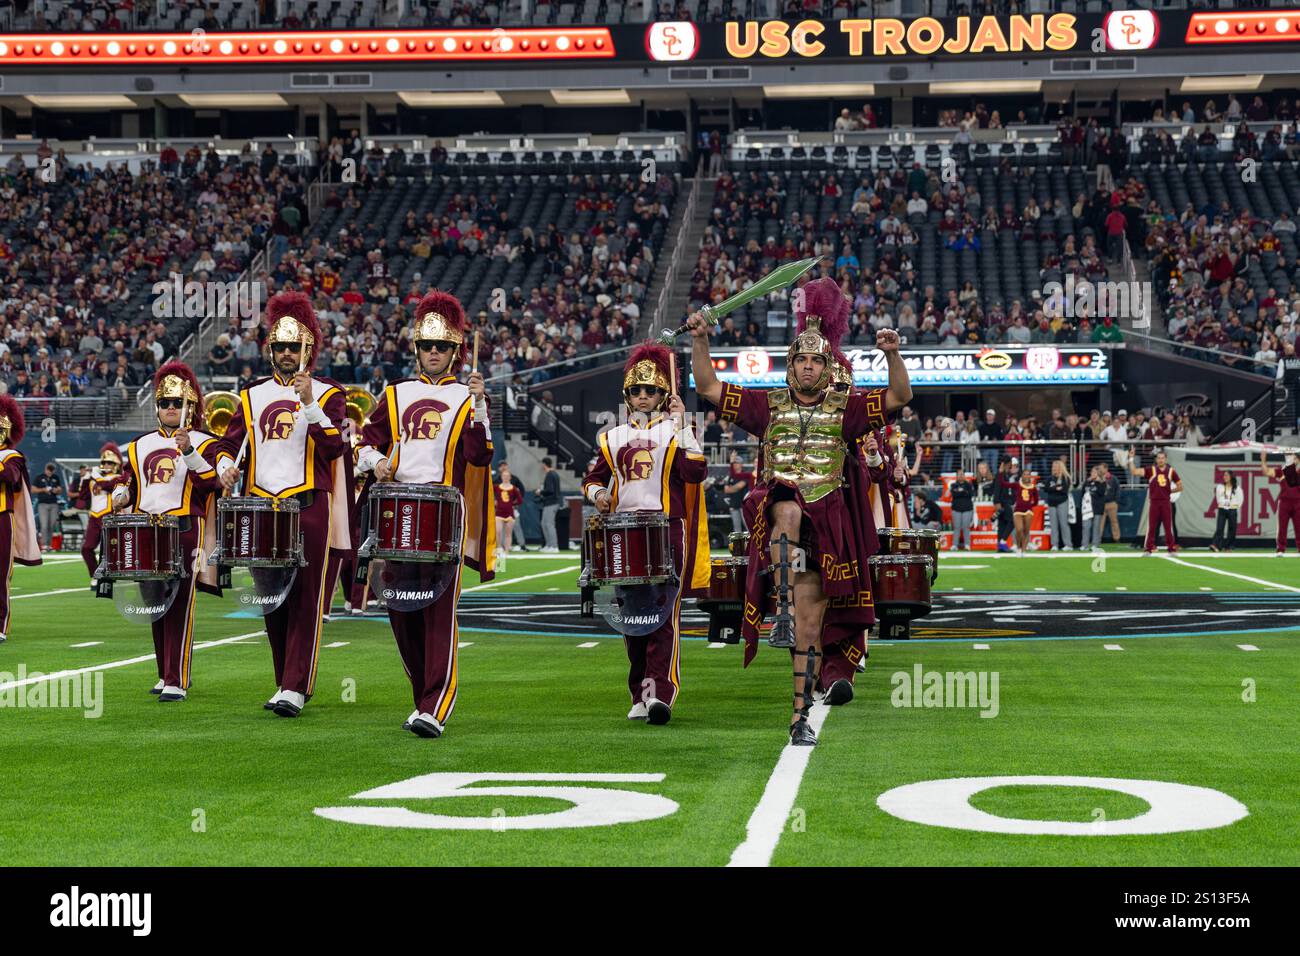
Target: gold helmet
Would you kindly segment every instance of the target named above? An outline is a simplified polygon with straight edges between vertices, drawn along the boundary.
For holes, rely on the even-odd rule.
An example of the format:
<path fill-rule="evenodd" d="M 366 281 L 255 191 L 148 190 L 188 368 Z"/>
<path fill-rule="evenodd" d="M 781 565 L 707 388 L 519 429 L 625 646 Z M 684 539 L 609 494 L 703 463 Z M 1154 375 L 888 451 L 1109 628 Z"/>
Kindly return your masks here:
<path fill-rule="evenodd" d="M 795 358 L 802 354 L 820 355 L 826 364 L 823 373 L 813 387 L 813 391 L 823 391 L 831 382 L 834 368 L 838 365 L 839 344 L 848 328 L 849 302 L 833 278 L 825 277 L 810 282 L 801 288 L 796 298 L 797 334 L 787 353 L 787 382 L 793 388 L 797 387 L 794 369 Z"/>
<path fill-rule="evenodd" d="M 671 352 L 667 347 L 653 342 L 644 342 L 633 349 L 625 365 L 625 374 L 623 384 L 625 399 L 629 399 L 628 391 L 636 385 L 649 386 L 659 389 L 663 394 L 660 405 L 664 402 L 671 391 L 669 373 L 671 366 Z"/>
<path fill-rule="evenodd" d="M 465 356 L 465 336 L 466 320 L 461 303 L 454 295 L 434 289 L 423 296 L 416 308 L 416 316 L 411 330 L 412 347 L 419 361 L 418 345 L 420 341 L 448 342 L 456 345 L 446 371 L 454 375 L 461 369 Z"/>
<path fill-rule="evenodd" d="M 833 354 L 834 350 L 831 341 L 821 332 L 821 316 L 811 315 L 806 317 L 806 326 L 799 334 L 789 348 L 787 358 L 787 382 L 792 387 L 798 387 L 795 377 L 794 362 L 798 355 L 820 355 L 825 361 L 825 367 L 821 376 L 813 386 L 813 392 L 825 389 L 831 380 L 834 369 L 840 367 Z"/>
<path fill-rule="evenodd" d="M 275 343 L 296 343 L 305 345 L 306 351 L 303 361 L 306 369 L 312 369 L 319 354 L 322 343 L 322 334 L 309 298 L 305 294 L 294 292 L 282 292 L 272 297 L 265 308 L 264 321 L 267 330 L 266 343 L 268 354 Z"/>

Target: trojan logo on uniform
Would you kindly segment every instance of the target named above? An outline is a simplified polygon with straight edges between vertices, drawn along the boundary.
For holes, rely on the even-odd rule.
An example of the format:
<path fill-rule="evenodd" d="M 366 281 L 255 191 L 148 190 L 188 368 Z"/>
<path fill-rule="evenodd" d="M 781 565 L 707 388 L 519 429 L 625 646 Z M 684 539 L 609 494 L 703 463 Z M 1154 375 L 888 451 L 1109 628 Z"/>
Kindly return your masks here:
<path fill-rule="evenodd" d="M 645 439 L 634 439 L 618 451 L 617 464 L 622 480 L 627 481 L 647 480 L 652 477 L 654 469 L 654 461 L 651 451 L 658 447 L 655 442 Z"/>
<path fill-rule="evenodd" d="M 261 414 L 258 424 L 264 441 L 288 439 L 294 431 L 299 403 L 287 400 L 278 400 L 268 404 Z"/>
<path fill-rule="evenodd" d="M 401 421 L 401 437 L 406 441 L 435 439 L 443 424 L 442 413 L 450 409 L 449 405 L 433 399 L 421 399 L 412 403 L 404 411 Z"/>
<path fill-rule="evenodd" d="M 177 449 L 159 449 L 148 454 L 143 463 L 142 469 L 146 483 L 150 484 L 159 483 L 169 483 L 175 475 L 176 469 L 176 460 L 180 457 Z"/>

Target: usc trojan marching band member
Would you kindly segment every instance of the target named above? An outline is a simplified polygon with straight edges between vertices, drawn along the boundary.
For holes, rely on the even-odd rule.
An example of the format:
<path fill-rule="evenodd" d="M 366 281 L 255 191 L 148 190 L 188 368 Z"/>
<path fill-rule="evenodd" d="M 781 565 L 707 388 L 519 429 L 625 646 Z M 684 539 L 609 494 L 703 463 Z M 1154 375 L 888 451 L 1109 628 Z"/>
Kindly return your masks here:
<path fill-rule="evenodd" d="M 25 432 L 24 419 L 16 400 L 8 395 L 0 395 L 0 643 L 6 642 L 10 619 L 9 586 L 14 563 L 35 566 L 42 564 L 25 457 L 16 449 Z"/>
<path fill-rule="evenodd" d="M 114 442 L 106 442 L 100 450 L 100 464 L 81 483 L 75 505 L 90 512 L 85 531 L 81 553 L 93 580 L 99 563 L 98 549 L 102 532 L 102 518 L 112 510 L 111 493 L 124 480 L 122 472 L 123 458 L 119 448 Z"/>
<path fill-rule="evenodd" d="M 358 468 L 373 473 L 375 481 L 456 486 L 463 491 L 465 508 L 464 538 L 453 580 L 436 600 L 418 611 L 400 611 L 390 607 L 388 613 L 405 670 L 411 682 L 415 709 L 402 726 L 420 737 L 440 738 L 455 706 L 458 690 L 458 626 L 456 618 L 463 564 L 477 571 L 485 583 L 495 577 L 495 538 L 490 471 L 493 449 L 483 377 L 475 370 L 465 386 L 455 379 L 465 360 L 466 321 L 461 303 L 449 293 L 431 290 L 418 303 L 412 336 L 419 376 L 390 385 L 362 431 Z"/>
<path fill-rule="evenodd" d="M 180 517 L 182 569 L 180 588 L 167 612 L 152 625 L 159 680 L 153 690 L 162 702 L 185 700 L 190 685 L 196 588 L 220 595 L 216 585 L 217 569 L 206 563 L 216 544 L 215 493 L 221 485 L 209 456 L 216 451 L 217 438 L 190 426 L 203 420 L 203 393 L 195 375 L 185 363 L 174 362 L 163 365 L 154 376 L 156 411 L 159 428 L 138 437 L 127 446 L 125 480 L 112 491 L 112 509 Z"/>
<path fill-rule="evenodd" d="M 669 618 L 646 636 L 623 636 L 630 663 L 628 685 L 633 705 L 627 717 L 657 725 L 668 723 L 680 686 L 680 609 L 682 597 L 708 589 L 710 565 L 702 482 L 707 475 L 707 462 L 691 427 L 683 425 L 684 405 L 670 385 L 670 350 L 662 345 L 643 343 L 632 351 L 625 366 L 624 395 L 630 419 L 602 433 L 598 438 L 599 454 L 583 482 L 583 493 L 601 513 L 659 512 L 668 514 L 674 566 L 681 584 Z"/>
<path fill-rule="evenodd" d="M 709 353 L 710 320 L 697 313 L 690 317 L 697 392 L 747 432 L 763 435 L 762 477 L 756 488 L 743 628 L 747 663 L 753 658 L 760 624 L 769 606 L 762 573 L 769 560 L 773 567 L 778 599 L 770 644 L 793 649 L 795 707 L 790 729 L 792 744 L 811 747 L 817 740 L 808 720 L 823 645 L 854 638 L 871 621 L 871 586 L 868 559 L 856 550 L 855 494 L 845 494 L 846 462 L 858 440 L 912 398 L 907 372 L 898 354 L 899 337 L 893 330 L 879 330 L 876 345 L 887 355 L 889 388 L 851 393 L 828 390 L 835 353 L 846 324 L 843 296 L 834 280 L 826 277 L 804 285 L 803 310 L 796 309 L 800 330 L 787 355 L 787 388 L 763 393 L 718 381 Z"/>
<path fill-rule="evenodd" d="M 306 564 L 299 567 L 284 602 L 265 617 L 278 691 L 264 706 L 282 717 L 297 717 L 315 688 L 322 619 L 327 610 L 329 549 L 348 550 L 351 540 L 352 468 L 341 430 L 346 414 L 344 391 L 338 383 L 311 375 L 322 346 L 322 334 L 309 299 L 301 293 L 280 293 L 270 299 L 265 309 L 266 351 L 273 373 L 241 391 L 239 407 L 217 446 L 218 471 L 223 489 L 233 488 L 244 469 L 244 494 L 272 498 L 297 497 Z M 246 437 L 246 459 L 235 464 Z"/>

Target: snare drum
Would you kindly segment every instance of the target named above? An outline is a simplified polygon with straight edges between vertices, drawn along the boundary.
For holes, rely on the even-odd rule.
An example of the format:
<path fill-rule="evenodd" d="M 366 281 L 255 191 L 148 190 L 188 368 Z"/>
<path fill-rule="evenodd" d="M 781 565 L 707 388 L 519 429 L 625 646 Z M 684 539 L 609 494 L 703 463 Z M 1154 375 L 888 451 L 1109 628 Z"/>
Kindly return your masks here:
<path fill-rule="evenodd" d="M 874 555 L 869 560 L 875 607 L 882 616 L 915 618 L 927 615 L 931 612 L 930 578 L 932 569 L 932 559 L 926 555 Z"/>
<path fill-rule="evenodd" d="M 743 557 L 712 558 L 709 590 L 707 602 L 743 605 L 745 594 L 745 581 L 748 570 L 748 557 Z"/>
<path fill-rule="evenodd" d="M 458 562 L 461 558 L 464 529 L 464 505 L 461 490 L 449 485 L 377 483 L 372 486 L 369 499 L 369 530 L 365 550 L 369 557 L 404 562 Z"/>
<path fill-rule="evenodd" d="M 218 546 L 218 564 L 243 567 L 296 567 L 302 565 L 303 548 L 300 533 L 300 503 L 295 497 L 283 499 L 250 496 L 222 498 L 217 500 Z"/>
<path fill-rule="evenodd" d="M 881 554 L 890 555 L 920 555 L 929 557 L 932 561 L 930 580 L 932 584 L 937 577 L 940 535 L 937 531 L 926 529 L 909 529 L 886 527 L 878 530 Z"/>
<path fill-rule="evenodd" d="M 732 557 L 747 557 L 750 539 L 750 533 L 746 531 L 731 533 L 728 538 L 728 546 L 729 552 Z"/>
<path fill-rule="evenodd" d="M 112 580 L 166 580 L 180 577 L 182 573 L 182 553 L 180 538 L 179 517 L 172 515 L 156 515 L 141 513 L 124 513 L 103 516 L 102 533 L 105 543 L 102 577 Z"/>
<path fill-rule="evenodd" d="M 583 541 L 584 563 L 589 572 L 589 579 L 592 586 L 661 584 L 675 578 L 671 546 L 669 516 L 658 512 L 629 512 L 594 515 L 585 523 Z"/>

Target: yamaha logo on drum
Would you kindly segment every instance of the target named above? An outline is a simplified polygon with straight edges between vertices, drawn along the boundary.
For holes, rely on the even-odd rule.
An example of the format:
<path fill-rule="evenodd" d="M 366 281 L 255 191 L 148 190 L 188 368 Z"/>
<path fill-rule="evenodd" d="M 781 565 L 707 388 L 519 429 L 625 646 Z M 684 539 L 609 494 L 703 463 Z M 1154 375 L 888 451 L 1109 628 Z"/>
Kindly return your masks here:
<path fill-rule="evenodd" d="M 404 506 L 399 528 L 399 546 L 405 550 L 411 548 L 412 544 L 413 529 L 412 508 L 408 505 Z"/>
<path fill-rule="evenodd" d="M 414 509 L 410 503 L 403 505 L 402 512 L 404 516 L 408 516 L 412 514 Z"/>
<path fill-rule="evenodd" d="M 624 553 L 623 540 L 621 534 L 615 533 L 610 536 L 610 550 L 611 572 L 614 576 L 619 576 L 623 574 L 624 564 Z"/>
<path fill-rule="evenodd" d="M 134 565 L 134 533 L 131 531 L 124 531 L 122 535 L 122 564 L 128 568 Z"/>
<path fill-rule="evenodd" d="M 251 546 L 251 517 L 248 515 L 242 515 L 240 523 L 240 529 L 238 550 L 241 554 L 245 554 L 249 553 Z"/>

